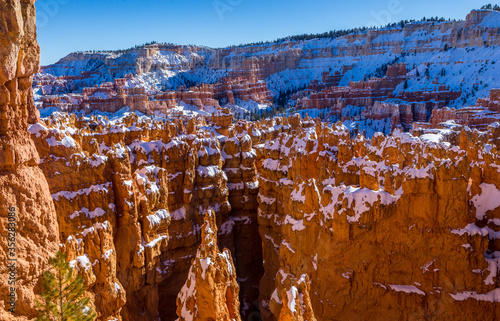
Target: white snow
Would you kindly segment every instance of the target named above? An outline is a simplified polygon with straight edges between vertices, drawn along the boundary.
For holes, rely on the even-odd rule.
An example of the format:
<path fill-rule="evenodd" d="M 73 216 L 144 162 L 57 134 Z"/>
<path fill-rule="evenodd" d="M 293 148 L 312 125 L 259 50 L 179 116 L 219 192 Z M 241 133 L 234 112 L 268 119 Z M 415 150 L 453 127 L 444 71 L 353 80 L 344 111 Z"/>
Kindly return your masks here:
<path fill-rule="evenodd" d="M 294 189 L 291 194 L 291 199 L 298 202 L 305 203 L 305 195 L 302 195 L 304 187 L 304 183 L 301 183 L 298 187 L 298 189 Z"/>
<path fill-rule="evenodd" d="M 50 137 L 46 139 L 47 143 L 52 147 L 59 146 L 63 146 L 68 148 L 75 147 L 76 147 L 76 143 L 74 139 L 73 138 L 69 136 L 65 136 L 61 141 L 56 140 L 56 138 L 54 137 Z"/>
<path fill-rule="evenodd" d="M 79 271 L 81 269 L 86 270 L 92 267 L 92 265 L 89 259 L 87 254 L 83 254 L 85 255 L 78 256 L 75 260 L 69 262 L 70 266 L 74 268 L 76 267 Z"/>
<path fill-rule="evenodd" d="M 476 216 L 477 220 L 482 220 L 485 216 L 488 211 L 494 210 L 500 206 L 500 190 L 498 190 L 494 184 L 481 183 L 480 187 L 482 191 L 481 194 L 477 195 L 472 199 L 472 203 L 473 203 L 476 209 Z"/>
<path fill-rule="evenodd" d="M 41 135 L 41 132 L 49 131 L 49 129 L 43 125 L 39 123 L 35 123 L 37 124 L 30 125 L 28 129 L 31 134 L 36 136 L 38 139 Z"/>
<path fill-rule="evenodd" d="M 178 221 L 178 220 L 182 220 L 186 218 L 186 209 L 184 206 L 172 212 L 171 213 L 172 219 Z"/>
<path fill-rule="evenodd" d="M 150 226 L 154 228 L 159 226 L 163 223 L 161 222 L 166 222 L 170 217 L 170 215 L 167 210 L 163 209 L 157 210 L 154 214 L 147 216 L 147 218 L 150 224 Z"/>
<path fill-rule="evenodd" d="M 288 292 L 287 290 L 288 307 L 292 313 L 295 313 L 296 311 L 296 299 L 299 293 L 297 288 L 295 286 L 291 286 L 290 290 Z"/>
<path fill-rule="evenodd" d="M 294 253 L 296 252 L 289 243 L 285 240 L 283 240 L 281 244 L 285 246 L 290 252 Z"/>
<path fill-rule="evenodd" d="M 496 11 L 492 11 L 491 13 L 484 18 L 480 24 L 481 26 L 489 28 L 500 28 L 500 13 Z"/>
<path fill-rule="evenodd" d="M 360 189 L 362 188 L 351 186 L 347 187 L 344 185 L 334 187 L 330 185 L 324 187 L 324 192 L 328 191 L 332 194 L 331 203 L 320 209 L 327 218 L 333 218 L 334 209 L 336 204 L 342 203 L 344 199 L 347 199 L 347 207 L 339 210 L 337 214 L 341 215 L 347 213 L 347 209 L 353 209 L 355 215 L 351 216 L 347 215 L 347 219 L 349 223 L 353 223 L 358 222 L 362 214 L 366 212 L 372 208 L 376 202 L 380 202 L 381 205 L 389 205 L 395 202 L 398 198 L 398 196 L 394 196 L 382 190 L 376 191 L 366 188 Z"/>
<path fill-rule="evenodd" d="M 393 290 L 397 292 L 403 292 L 409 294 L 413 293 L 425 296 L 426 294 L 425 292 L 412 285 L 393 285 L 389 284 L 389 287 Z"/>
<path fill-rule="evenodd" d="M 101 257 L 107 260 L 109 260 L 110 259 L 112 254 L 115 251 L 112 249 L 109 250 L 103 253 Z"/>
<path fill-rule="evenodd" d="M 273 300 L 278 303 L 281 304 L 282 304 L 282 300 L 279 298 L 278 294 L 277 289 L 275 289 L 272 294 L 271 296 L 271 300 Z"/>
<path fill-rule="evenodd" d="M 496 288 L 496 289 L 489 292 L 485 294 L 479 294 L 476 292 L 462 292 L 455 294 L 450 294 L 451 297 L 457 301 L 464 301 L 469 299 L 473 299 L 479 301 L 484 301 L 491 302 L 495 303 L 500 302 L 500 288 Z"/>
<path fill-rule="evenodd" d="M 82 189 L 75 192 L 67 191 L 62 191 L 51 195 L 55 201 L 58 201 L 62 197 L 68 200 L 70 200 L 78 196 L 83 195 L 88 195 L 92 192 L 93 193 L 103 192 L 104 193 L 109 193 L 109 188 L 111 187 L 111 183 L 109 181 L 108 183 L 97 185 L 92 185 L 91 187 Z"/>
<path fill-rule="evenodd" d="M 92 219 L 105 215 L 106 213 L 102 208 L 98 207 L 93 210 L 95 211 L 91 211 L 87 208 L 81 208 L 80 211 L 76 211 L 69 216 L 70 219 L 73 219 L 79 216 L 83 213 L 87 218 Z"/>
<path fill-rule="evenodd" d="M 200 259 L 200 262 L 202 270 L 202 278 L 205 279 L 205 275 L 208 268 L 211 264 L 214 264 L 211 261 L 211 257 L 206 257 L 208 258 Z"/>
<path fill-rule="evenodd" d="M 295 231 L 301 231 L 305 229 L 306 228 L 303 223 L 303 219 L 297 220 L 292 217 L 289 215 L 288 214 L 285 218 L 283 223 L 286 224 L 291 224 L 292 226 L 292 230 Z"/>

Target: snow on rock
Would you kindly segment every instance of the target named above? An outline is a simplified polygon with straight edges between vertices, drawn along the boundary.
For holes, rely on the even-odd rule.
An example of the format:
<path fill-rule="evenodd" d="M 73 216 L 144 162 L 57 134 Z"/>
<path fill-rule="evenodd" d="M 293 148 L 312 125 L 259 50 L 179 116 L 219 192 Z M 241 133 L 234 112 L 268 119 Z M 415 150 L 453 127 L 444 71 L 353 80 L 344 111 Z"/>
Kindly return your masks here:
<path fill-rule="evenodd" d="M 291 198 L 294 202 L 295 201 L 302 203 L 306 202 L 305 201 L 305 195 L 301 195 L 303 194 L 304 186 L 305 183 L 301 183 L 300 185 L 299 183 L 298 189 L 295 189 L 292 191 Z"/>
<path fill-rule="evenodd" d="M 386 206 L 392 204 L 397 201 L 398 197 L 390 194 L 382 190 L 376 191 L 366 188 L 362 188 L 351 186 L 347 187 L 344 185 L 334 187 L 328 184 L 324 189 L 324 192 L 328 192 L 332 195 L 330 204 L 320 209 L 326 217 L 332 219 L 335 211 L 335 206 L 338 204 L 342 204 L 343 200 L 347 200 L 347 207 L 343 207 L 336 213 L 339 215 L 346 214 L 352 209 L 354 216 L 347 215 L 347 219 L 349 223 L 359 222 L 361 215 L 371 209 L 377 201 Z"/>
<path fill-rule="evenodd" d="M 102 208 L 98 207 L 91 211 L 87 208 L 81 208 L 80 211 L 76 211 L 69 216 L 70 219 L 73 219 L 80 216 L 82 214 L 84 214 L 87 218 L 92 219 L 105 215 L 107 213 Z"/>
<path fill-rule="evenodd" d="M 481 190 L 481 194 L 477 195 L 472 199 L 472 203 L 473 203 L 476 209 L 476 219 L 481 220 L 486 216 L 487 212 L 497 209 L 500 205 L 500 190 L 493 184 L 482 183 L 480 186 Z"/>
<path fill-rule="evenodd" d="M 495 11 L 491 11 L 491 13 L 484 18 L 480 24 L 480 26 L 488 28 L 500 28 L 500 12 Z"/>
<path fill-rule="evenodd" d="M 393 290 L 397 292 L 402 292 L 410 294 L 414 293 L 417 294 L 424 296 L 427 294 L 423 291 L 412 285 L 393 285 L 389 284 L 389 287 Z"/>
<path fill-rule="evenodd" d="M 177 296 L 177 314 L 180 321 L 197 320 L 231 320 L 240 321 L 239 285 L 238 285 L 234 266 L 230 252 L 226 249 L 221 253 L 218 248 L 217 243 L 217 228 L 215 214 L 212 210 L 206 212 L 204 223 L 202 227 L 202 241 L 190 268 L 186 282 Z"/>
<path fill-rule="evenodd" d="M 485 294 L 479 294 L 476 292 L 461 292 L 454 294 L 449 294 L 454 300 L 461 301 L 472 299 L 479 301 L 486 301 L 496 303 L 500 302 L 500 288 L 496 288 L 496 289 L 489 292 Z"/>

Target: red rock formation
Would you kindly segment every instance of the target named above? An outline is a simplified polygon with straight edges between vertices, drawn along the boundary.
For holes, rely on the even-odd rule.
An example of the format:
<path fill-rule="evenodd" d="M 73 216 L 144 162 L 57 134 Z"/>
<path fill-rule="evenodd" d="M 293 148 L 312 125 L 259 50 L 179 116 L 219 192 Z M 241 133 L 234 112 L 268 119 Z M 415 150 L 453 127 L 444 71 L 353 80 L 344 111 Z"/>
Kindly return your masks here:
<path fill-rule="evenodd" d="M 402 100 L 412 103 L 419 103 L 426 102 L 430 109 L 442 108 L 446 106 L 450 102 L 457 99 L 462 95 L 462 91 L 450 91 L 449 86 L 439 85 L 432 90 L 420 91 L 415 91 L 411 92 L 407 91 L 403 91 L 395 98 Z"/>
<path fill-rule="evenodd" d="M 236 275 L 240 276 L 242 314 L 249 317 L 254 299 L 266 320 L 363 319 L 498 319 L 498 235 L 499 206 L 494 206 L 500 190 L 499 126 L 490 126 L 485 133 L 467 130 L 423 131 L 421 139 L 395 131 L 394 136 L 375 135 L 370 141 L 359 135 L 355 140 L 340 123 L 331 127 L 297 115 L 251 123 L 239 120 L 235 125 L 228 110 L 216 112 L 210 125 L 205 118 L 169 118 L 162 121 L 132 114 L 111 121 L 106 117 L 87 117 L 59 114 L 37 122 L 31 98 L 29 79 L 37 64 L 37 47 L 34 38 L 34 2 L 13 3 L 1 9 L 14 28 L 23 25 L 23 32 L 12 30 L 0 37 L 6 63 L 0 74 L 0 90 L 4 91 L 0 117 L 1 153 L 0 198 L 19 207 L 20 227 L 18 309 L 15 317 L 0 307 L 0 316 L 7 320 L 37 316 L 33 308 L 34 291 L 48 256 L 58 249 L 59 239 L 76 269 L 83 275 L 99 320 L 133 320 L 172 319 L 198 313 L 200 319 L 239 319 Z M 241 63 L 255 79 L 271 72 L 299 64 L 302 55 L 332 57 L 333 50 L 296 49 L 293 42 L 274 45 L 292 50 L 262 57 L 241 54 L 259 47 L 234 49 L 235 58 L 218 57 L 220 64 Z M 390 67 L 386 78 L 350 84 L 357 97 L 339 90 L 340 98 L 372 105 L 381 93 L 401 82 L 403 67 Z M 421 103 L 411 110 L 407 105 L 391 105 L 389 113 L 379 104 L 365 113 L 377 117 L 389 116 L 406 127 L 413 111 L 413 119 L 422 119 L 427 110 Z M 236 79 L 221 87 L 228 100 L 237 96 L 267 98 L 262 82 L 247 87 Z M 216 99 L 214 86 L 203 86 L 184 97 L 190 101 Z M 143 59 L 168 49 L 179 55 L 181 47 L 156 46 L 139 52 Z M 117 81 L 118 89 L 104 84 L 102 92 L 133 96 L 145 93 L 121 90 L 122 81 Z M 346 37 L 351 41 L 391 34 L 388 29 Z M 364 49 L 368 54 L 380 47 L 370 42 Z M 8 293 L 5 276 L 1 281 L 0 294 Z M 217 242 L 232 251 L 218 252 Z M 203 227 L 201 213 L 210 212 Z M 150 69 L 145 59 L 137 68 Z M 9 215 L 0 211 L 3 221 Z M 27 134 L 28 121 L 33 124 Z"/>
<path fill-rule="evenodd" d="M 406 78 L 406 64 L 397 64 L 388 67 L 386 77 L 379 79 L 371 79 L 367 81 L 354 82 L 350 82 L 348 87 L 329 87 L 317 93 L 311 93 L 309 98 L 305 98 L 297 101 L 297 108 L 302 109 L 310 109 L 315 108 L 319 109 L 332 108 L 333 114 L 340 115 L 343 108 L 349 105 L 358 106 L 372 106 L 377 101 L 381 101 L 386 100 L 395 89 L 397 85 L 403 82 Z"/>
<path fill-rule="evenodd" d="M 181 102 L 195 106 L 202 110 L 208 110 L 220 107 L 219 101 L 226 103 L 235 104 L 235 98 L 246 102 L 251 100 L 263 104 L 272 104 L 272 97 L 264 81 L 250 82 L 244 78 L 226 79 L 214 85 L 204 84 L 192 87 L 188 90 L 182 87 L 179 90 L 149 95 L 143 87 L 124 88 L 127 79 L 115 79 L 113 83 L 104 83 L 99 86 L 83 88 L 81 95 L 77 94 L 53 96 L 43 96 L 42 101 L 42 108 L 55 107 L 62 111 L 82 111 L 89 113 L 94 110 L 112 113 L 129 106 L 131 110 L 137 110 L 143 113 L 151 114 L 156 111 L 167 113 L 169 109 L 179 106 Z"/>
<path fill-rule="evenodd" d="M 300 279 L 295 282 L 282 291 L 281 300 L 283 304 L 278 319 L 280 321 L 316 321 L 312 307 L 309 291 L 310 291 L 309 279 L 306 275 L 302 275 Z M 282 280 L 281 283 L 289 282 L 292 280 Z"/>
<path fill-rule="evenodd" d="M 215 215 L 212 211 L 208 211 L 205 215 L 205 221 L 202 227 L 202 240 L 188 274 L 187 280 L 180 292 L 177 301 L 177 313 L 180 321 L 197 320 L 203 320 L 240 321 L 238 293 L 239 295 L 239 288 L 236 278 L 236 270 L 233 263 L 230 251 L 226 249 L 221 253 L 217 247 L 217 228 Z"/>
<path fill-rule="evenodd" d="M 484 107 L 491 111 L 498 113 L 500 113 L 500 89 L 492 89 L 489 97 L 482 99 L 478 99 L 477 103 L 477 107 L 478 106 Z"/>
<path fill-rule="evenodd" d="M 282 318 L 305 318 L 308 307 L 294 311 L 279 304 L 293 285 L 305 297 L 305 288 L 301 289 L 296 282 L 304 273 L 310 276 L 310 304 L 316 318 L 351 318 L 362 316 L 377 317 L 387 310 L 394 317 L 427 313 L 453 318 L 455 311 L 469 310 L 482 316 L 492 312 L 491 303 L 451 300 L 450 295 L 474 290 L 479 296 L 497 290 L 487 282 L 489 273 L 475 274 L 473 270 L 487 270 L 489 262 L 484 256 L 488 239 L 475 234 L 465 241 L 459 232 L 469 224 L 480 224 L 474 217 L 473 199 L 481 193 L 481 184 L 494 184 L 497 152 L 486 144 L 497 146 L 499 132 L 492 129 L 485 135 L 460 134 L 452 131 L 429 139 L 447 140 L 456 147 L 429 143 L 407 135 L 396 134 L 392 137 L 375 136 L 370 142 L 360 136 L 353 141 L 340 125 L 330 129 L 323 124 L 297 117 L 271 119 L 253 123 L 242 121 L 232 124 L 230 113 L 221 111 L 212 120 L 226 135 L 214 135 L 202 118 L 180 119 L 161 122 L 132 114 L 112 123 L 104 117 L 83 118 L 55 115 L 30 128 L 42 158 L 41 166 L 49 183 L 58 215 L 61 238 L 71 259 L 85 277 L 99 317 L 129 320 L 147 320 L 158 315 L 163 319 L 175 319 L 175 301 L 186 279 L 200 241 L 201 211 L 215 209 L 220 243 L 232 251 L 236 273 L 240 279 L 240 299 L 243 316 L 253 316 L 253 303 L 257 301 L 266 320 Z M 420 292 L 437 304 L 422 311 Z M 462 153 L 475 160 L 448 164 L 447 159 L 460 160 Z M 461 275 L 463 282 L 456 284 L 446 281 Z M 496 211 L 488 215 L 493 229 Z M 468 242 L 474 251 L 461 250 Z M 465 192 L 471 178 L 470 193 Z M 387 308 L 396 304 L 397 312 Z M 432 260 L 432 267 L 422 270 Z"/>
<path fill-rule="evenodd" d="M 0 32 L 0 126 L 0 227 L 2 236 L 0 240 L 0 256 L 4 262 L 0 268 L 0 320 L 23 320 L 35 318 L 37 314 L 35 307 L 35 295 L 39 290 L 39 278 L 48 266 L 48 258 L 57 251 L 59 242 L 56 212 L 53 205 L 46 179 L 38 166 L 39 156 L 27 130 L 28 124 L 37 122 L 39 116 L 33 102 L 31 86 L 32 75 L 38 70 L 40 49 L 36 41 L 35 12 L 35 0 L 27 1 L 10 0 L 0 2 L 0 23 L 3 27 Z M 18 261 L 8 261 L 14 258 Z"/>
<path fill-rule="evenodd" d="M 311 278 L 311 304 L 317 318 L 345 320 L 362 319 L 377 320 L 419 318 L 430 314 L 443 319 L 481 318 L 498 317 L 495 296 L 497 292 L 495 254 L 496 234 L 474 232 L 489 219 L 488 228 L 497 228 L 493 221 L 499 214 L 499 207 L 485 214 L 473 199 L 482 199 L 490 189 L 496 193 L 500 186 L 492 181 L 498 176 L 498 160 L 495 151 L 486 145 L 488 136 L 445 131 L 437 137 L 430 134 L 419 139 L 406 135 L 396 134 L 392 137 L 375 136 L 370 143 L 360 140 L 351 141 L 348 133 L 339 127 L 331 129 L 321 124 L 288 120 L 275 136 L 267 141 L 260 152 L 259 228 L 262 236 L 265 262 L 265 273 L 261 283 L 262 312 L 264 320 L 276 320 L 281 312 L 275 308 L 283 288 L 279 279 L 297 277 L 307 273 Z M 460 148 L 434 142 L 445 139 L 455 145 L 460 139 Z M 480 317 L 474 310 L 480 306 Z M 421 302 L 434 302 L 430 306 Z"/>
<path fill-rule="evenodd" d="M 228 110 L 230 109 L 222 109 L 212 114 L 212 121 L 214 125 L 214 129 L 220 134 L 225 136 L 229 136 L 229 127 L 231 126 L 233 119 L 233 114 Z"/>
<path fill-rule="evenodd" d="M 480 130 L 486 130 L 490 124 L 500 121 L 500 90 L 496 89 L 492 89 L 489 98 L 480 99 L 479 98 L 475 107 L 467 107 L 459 109 L 441 108 L 443 109 L 434 109 L 428 125 L 422 124 L 416 124 L 414 129 L 423 128 L 442 128 L 440 124 L 451 120 L 461 125 Z"/>

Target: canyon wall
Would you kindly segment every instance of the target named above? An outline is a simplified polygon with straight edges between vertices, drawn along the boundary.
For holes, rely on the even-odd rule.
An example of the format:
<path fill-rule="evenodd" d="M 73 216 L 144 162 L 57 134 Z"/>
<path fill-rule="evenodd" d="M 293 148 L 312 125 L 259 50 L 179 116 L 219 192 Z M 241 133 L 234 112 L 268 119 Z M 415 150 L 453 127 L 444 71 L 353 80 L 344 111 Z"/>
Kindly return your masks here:
<path fill-rule="evenodd" d="M 58 233 L 58 219 L 45 177 L 38 165 L 40 159 L 34 143 L 28 131 L 28 124 L 38 122 L 38 112 L 34 106 L 31 87 L 32 75 L 38 70 L 39 60 L 39 47 L 36 40 L 35 11 L 34 0 L 28 1 L 9 0 L 0 2 L 0 92 L 0 235 L 0 256 L 2 263 L 0 270 L 0 320 L 23 320 L 36 317 L 35 302 L 35 295 L 40 289 L 39 278 L 48 266 L 48 258 L 57 251 L 59 242 Z"/>
<path fill-rule="evenodd" d="M 500 58 L 494 47 L 500 42 L 500 13 L 489 10 L 474 10 L 462 21 L 416 21 L 385 28 L 354 32 L 340 37 L 320 38 L 301 40 L 284 40 L 275 42 L 217 49 L 203 47 L 154 44 L 122 51 L 94 53 L 80 52 L 71 54 L 52 65 L 44 67 L 36 77 L 35 88 L 45 88 L 49 94 L 80 92 L 82 88 L 97 85 L 133 74 L 137 79 L 136 85 L 146 88 L 177 90 L 182 86 L 189 87 L 215 83 L 224 78 L 246 78 L 249 82 L 264 81 L 275 97 L 287 92 L 296 93 L 301 89 L 309 87 L 315 91 L 336 85 L 347 86 L 351 81 L 356 82 L 383 75 L 382 71 L 389 65 L 404 63 L 412 70 L 419 69 L 411 77 L 426 78 L 426 82 L 410 81 L 404 91 L 413 92 L 426 92 L 425 87 L 438 78 L 438 84 L 450 86 L 452 92 L 466 91 L 454 105 L 461 106 L 474 103 L 477 98 L 482 98 L 490 89 L 499 87 L 498 81 L 481 82 L 482 77 L 487 78 L 496 74 L 494 63 Z"/>
<path fill-rule="evenodd" d="M 222 104 L 236 105 L 237 99 L 243 102 L 253 102 L 258 104 L 271 105 L 273 98 L 264 81 L 252 81 L 245 78 L 225 78 L 214 84 L 203 84 L 187 88 L 181 87 L 176 91 L 153 91 L 140 87 L 128 87 L 135 80 L 130 74 L 128 78 L 118 78 L 95 87 L 84 87 L 81 93 L 73 93 L 69 95 L 46 95 L 41 98 L 41 108 L 56 108 L 61 111 L 68 112 L 80 112 L 91 113 L 97 111 L 111 113 L 115 113 L 121 109 L 126 107 L 143 113 L 152 114 L 156 112 L 169 113 L 174 109 L 187 104 L 203 112 L 216 110 Z M 42 94 L 53 93 L 50 85 L 43 85 Z"/>
<path fill-rule="evenodd" d="M 230 249 L 235 260 L 235 271 L 239 277 L 242 314 L 255 312 L 258 293 L 258 282 L 262 274 L 262 254 L 256 214 L 258 183 L 254 164 L 256 156 L 248 136 L 235 137 L 225 140 L 219 133 L 217 139 L 210 131 L 198 129 L 207 124 L 204 118 L 180 119 L 176 121 L 151 121 L 147 117 L 129 113 L 123 118 L 113 122 L 105 118 L 78 118 L 74 115 L 60 114 L 45 119 L 29 128 L 42 156 L 40 165 L 47 178 L 56 209 L 59 214 L 60 237 L 70 260 L 84 276 L 98 313 L 100 320 L 149 320 L 159 317 L 167 321 L 175 317 L 176 298 L 183 285 L 201 239 L 200 231 L 205 211 L 211 209 L 215 211 L 219 228 L 219 244 Z M 227 134 L 233 114 L 222 112 L 213 116 L 213 128 Z"/>
<path fill-rule="evenodd" d="M 223 109 L 209 117 L 154 120 L 130 112 L 117 118 L 56 114 L 29 128 L 41 156 L 40 166 L 47 178 L 58 216 L 60 235 L 70 259 L 84 276 L 100 320 L 175 320 L 178 293 L 190 293 L 189 270 L 194 263 L 193 278 L 200 282 L 200 268 L 208 258 L 196 256 L 197 251 L 207 252 L 202 245 L 204 214 L 213 209 L 218 229 L 218 244 L 231 252 L 240 289 L 239 300 L 243 319 L 261 314 L 264 320 L 300 320 L 313 315 L 317 320 L 388 319 L 449 319 L 498 317 L 498 234 L 499 205 L 493 196 L 499 193 L 498 129 L 491 125 L 487 132 L 474 132 L 457 125 L 442 131 L 423 131 L 420 138 L 397 132 L 390 136 L 375 135 L 370 141 L 361 136 L 352 140 L 346 128 L 339 124 L 329 127 L 317 120 L 301 119 L 298 115 L 255 122 L 239 121 L 232 124 L 232 114 Z M 180 296 L 182 302 L 194 302 L 188 294 Z"/>
<path fill-rule="evenodd" d="M 282 303 L 290 299 L 282 293 L 290 288 L 290 283 L 304 275 L 311 278 L 310 298 L 317 320 L 406 320 L 427 318 L 434 320 L 498 319 L 498 227 L 499 203 L 488 196 L 498 192 L 498 158 L 490 153 L 498 147 L 494 127 L 486 134 L 457 129 L 448 131 L 446 137 L 441 134 L 424 134 L 421 139 L 397 132 L 392 136 L 375 135 L 370 144 L 361 135 L 352 141 L 346 129 L 339 126 L 330 128 L 321 123 L 303 122 L 297 119 L 289 132 L 283 131 L 257 149 L 260 156 L 259 229 L 264 245 L 265 273 L 260 285 L 261 308 L 264 320 L 276 320 L 280 316 Z M 478 205 L 488 198 L 494 205 Z"/>

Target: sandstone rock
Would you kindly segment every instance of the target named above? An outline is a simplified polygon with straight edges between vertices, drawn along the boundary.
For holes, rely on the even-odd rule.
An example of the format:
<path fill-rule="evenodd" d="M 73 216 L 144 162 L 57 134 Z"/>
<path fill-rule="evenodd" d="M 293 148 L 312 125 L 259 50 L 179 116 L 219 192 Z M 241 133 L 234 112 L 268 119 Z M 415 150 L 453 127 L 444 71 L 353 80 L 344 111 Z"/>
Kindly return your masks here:
<path fill-rule="evenodd" d="M 278 319 L 280 321 L 316 321 L 312 307 L 309 294 L 310 288 L 308 275 L 303 275 L 300 279 L 294 282 L 287 291 L 283 289 L 281 297 L 284 303 Z"/>
<path fill-rule="evenodd" d="M 27 131 L 28 123 L 38 120 L 32 97 L 31 76 L 37 71 L 39 62 L 39 49 L 36 39 L 35 16 L 35 1 L 11 1 L 0 2 L 0 23 L 4 26 L 0 34 L 0 108 L 0 203 L 0 232 L 6 237 L 0 238 L 0 255 L 6 263 L 0 269 L 0 293 L 2 304 L 0 308 L 0 319 L 5 320 L 24 320 L 36 317 L 35 303 L 36 295 L 40 290 L 39 278 L 48 266 L 48 259 L 58 250 L 59 232 L 56 213 L 46 179 L 38 166 L 39 157 L 34 144 Z M 16 231 L 14 244 L 16 253 L 9 251 L 8 233 L 9 213 L 15 213 Z M 8 258 L 16 259 L 15 286 L 9 283 Z M 14 287 L 16 304 L 15 309 L 11 309 L 9 294 Z"/>
<path fill-rule="evenodd" d="M 235 269 L 230 252 L 226 249 L 221 253 L 217 247 L 217 227 L 215 217 L 215 213 L 208 211 L 205 215 L 205 222 L 202 227 L 202 242 L 198 249 L 196 256 L 189 271 L 188 277 L 186 282 L 179 294 L 177 301 L 177 314 L 180 321 L 189 320 L 241 320 L 239 313 L 239 302 L 238 297 L 239 287 L 236 281 Z"/>

